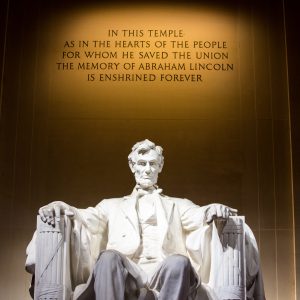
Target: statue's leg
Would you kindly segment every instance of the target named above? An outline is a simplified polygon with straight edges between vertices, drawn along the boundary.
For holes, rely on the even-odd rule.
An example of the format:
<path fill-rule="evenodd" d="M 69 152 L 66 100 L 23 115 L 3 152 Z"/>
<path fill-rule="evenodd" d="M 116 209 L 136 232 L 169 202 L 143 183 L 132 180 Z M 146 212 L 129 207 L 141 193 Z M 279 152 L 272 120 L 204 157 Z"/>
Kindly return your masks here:
<path fill-rule="evenodd" d="M 189 259 L 182 255 L 172 255 L 165 259 L 165 260 L 160 267 L 153 277 L 151 283 L 151 288 L 159 292 L 158 300 L 187 300 L 189 295 L 196 293 L 196 288 L 198 280 L 192 267 Z"/>
<path fill-rule="evenodd" d="M 94 287 L 96 300 L 105 300 L 112 299 L 116 300 L 133 299 L 137 299 L 138 290 L 135 283 L 134 279 L 128 272 L 124 265 L 123 258 L 117 251 L 108 250 L 103 252 L 102 252 L 95 266 L 93 275 L 94 279 Z"/>

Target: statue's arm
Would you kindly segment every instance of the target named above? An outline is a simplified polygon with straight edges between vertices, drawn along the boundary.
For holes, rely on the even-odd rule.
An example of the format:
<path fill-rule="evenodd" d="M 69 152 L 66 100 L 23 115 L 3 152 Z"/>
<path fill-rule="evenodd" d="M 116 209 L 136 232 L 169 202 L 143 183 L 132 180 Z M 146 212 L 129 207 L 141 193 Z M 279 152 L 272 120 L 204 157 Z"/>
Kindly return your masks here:
<path fill-rule="evenodd" d="M 204 206 L 201 207 L 204 212 L 204 214 L 205 222 L 208 224 L 212 222 L 213 220 L 217 219 L 221 219 L 226 220 L 231 216 L 236 216 L 238 212 L 238 210 L 222 204 L 216 203 L 212 203 L 214 204 L 211 204 Z"/>
<path fill-rule="evenodd" d="M 183 226 L 185 230 L 190 231 L 195 230 L 201 227 L 211 223 L 214 219 L 220 219 L 227 220 L 231 216 L 237 215 L 237 210 L 222 204 L 216 203 L 211 204 L 204 206 L 200 206 L 195 204 L 191 201 L 186 199 L 182 199 L 182 202 L 180 206 L 180 213 Z"/>
<path fill-rule="evenodd" d="M 106 205 L 107 200 L 103 200 L 95 207 L 89 207 L 85 209 L 81 209 L 73 208 L 72 211 L 74 214 L 73 218 L 74 218 L 93 234 L 98 234 L 102 235 L 107 230 L 107 226 L 109 213 L 109 209 L 107 207 L 107 203 Z"/>
<path fill-rule="evenodd" d="M 83 209 L 76 208 L 64 202 L 60 201 L 51 202 L 51 203 L 44 206 L 39 209 L 38 213 L 40 216 L 42 221 L 51 225 L 55 226 L 55 223 L 60 221 L 61 216 L 65 215 L 71 218 L 77 222 L 84 226 L 93 233 L 97 233 L 100 229 L 101 232 L 104 226 L 105 228 L 107 221 L 108 213 L 105 207 L 105 200 L 103 200 L 95 207 L 91 207 Z"/>

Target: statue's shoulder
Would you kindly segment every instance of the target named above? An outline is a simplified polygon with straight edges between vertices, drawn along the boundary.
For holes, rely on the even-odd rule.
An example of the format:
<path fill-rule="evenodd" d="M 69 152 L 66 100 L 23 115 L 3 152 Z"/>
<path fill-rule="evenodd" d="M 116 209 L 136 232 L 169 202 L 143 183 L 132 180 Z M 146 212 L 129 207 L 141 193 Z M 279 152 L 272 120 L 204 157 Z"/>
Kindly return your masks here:
<path fill-rule="evenodd" d="M 114 206 L 112 205 L 118 205 L 125 200 L 127 196 L 123 196 L 125 197 L 108 198 L 102 199 L 97 205 L 97 206 L 100 205 L 110 206 L 110 205 Z"/>
<path fill-rule="evenodd" d="M 174 196 L 161 195 L 163 199 L 167 200 L 165 201 L 170 201 L 174 203 L 175 205 L 182 206 L 194 206 L 195 204 L 190 200 L 186 198 L 172 197 Z"/>

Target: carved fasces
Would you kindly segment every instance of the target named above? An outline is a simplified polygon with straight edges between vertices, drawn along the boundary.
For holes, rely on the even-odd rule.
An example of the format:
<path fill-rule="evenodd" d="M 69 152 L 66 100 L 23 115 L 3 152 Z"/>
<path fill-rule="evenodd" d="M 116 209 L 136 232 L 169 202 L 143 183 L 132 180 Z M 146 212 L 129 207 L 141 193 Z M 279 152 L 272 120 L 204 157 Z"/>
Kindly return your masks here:
<path fill-rule="evenodd" d="M 216 292 L 222 300 L 246 300 L 246 273 L 245 250 L 245 233 L 244 229 L 245 225 L 245 219 L 241 216 L 232 216 L 227 220 L 225 224 L 217 221 L 215 223 L 219 233 L 219 236 L 222 247 L 222 254 L 218 261 L 218 268 L 219 272 Z"/>
<path fill-rule="evenodd" d="M 68 217 L 63 217 L 55 222 L 54 226 L 42 221 L 39 215 L 37 217 L 36 264 L 35 275 L 35 283 L 34 300 L 70 300 L 70 276 L 68 268 L 69 252 L 69 243 L 68 243 L 70 231 L 70 226 Z"/>

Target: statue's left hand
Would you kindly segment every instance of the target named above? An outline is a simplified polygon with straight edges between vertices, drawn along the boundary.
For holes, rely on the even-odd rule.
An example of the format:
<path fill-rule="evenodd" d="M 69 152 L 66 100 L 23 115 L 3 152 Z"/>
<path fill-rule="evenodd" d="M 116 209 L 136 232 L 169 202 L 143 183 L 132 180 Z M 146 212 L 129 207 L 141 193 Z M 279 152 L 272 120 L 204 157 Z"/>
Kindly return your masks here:
<path fill-rule="evenodd" d="M 221 219 L 225 220 L 229 218 L 230 216 L 234 216 L 237 215 L 238 210 L 227 206 L 222 204 L 214 203 L 216 204 L 211 204 L 206 206 L 205 213 L 205 222 L 209 224 L 210 223 L 215 219 Z"/>

